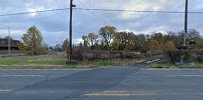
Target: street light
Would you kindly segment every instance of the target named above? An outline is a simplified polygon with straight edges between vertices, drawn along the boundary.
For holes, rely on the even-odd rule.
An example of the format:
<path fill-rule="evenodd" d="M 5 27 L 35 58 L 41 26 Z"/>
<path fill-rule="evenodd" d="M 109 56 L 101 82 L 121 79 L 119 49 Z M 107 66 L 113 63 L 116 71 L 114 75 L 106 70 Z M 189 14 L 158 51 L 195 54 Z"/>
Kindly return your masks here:
<path fill-rule="evenodd" d="M 11 28 L 9 26 L 1 25 L 7 28 L 8 30 L 8 54 L 10 57 L 11 53 L 11 41 L 10 32 Z"/>

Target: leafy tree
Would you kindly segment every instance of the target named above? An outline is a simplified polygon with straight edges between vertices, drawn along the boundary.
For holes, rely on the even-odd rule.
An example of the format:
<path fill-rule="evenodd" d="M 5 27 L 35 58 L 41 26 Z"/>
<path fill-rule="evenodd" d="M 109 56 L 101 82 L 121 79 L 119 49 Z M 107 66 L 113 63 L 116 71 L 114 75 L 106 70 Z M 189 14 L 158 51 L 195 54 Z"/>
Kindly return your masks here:
<path fill-rule="evenodd" d="M 173 41 L 176 47 L 181 47 L 179 46 L 183 45 L 184 36 L 184 32 L 182 30 L 180 33 L 179 31 L 175 37 L 174 37 Z"/>
<path fill-rule="evenodd" d="M 137 36 L 132 32 L 128 32 L 127 45 L 125 49 L 130 50 L 137 50 L 137 46 L 136 48 L 137 44 Z"/>
<path fill-rule="evenodd" d="M 106 26 L 104 27 L 103 27 L 99 30 L 99 34 L 102 38 L 102 40 L 105 46 L 109 48 L 110 47 L 112 46 L 112 42 L 117 31 L 116 32 L 117 29 L 115 27 L 111 26 Z"/>
<path fill-rule="evenodd" d="M 203 48 L 203 38 L 201 36 L 201 38 L 197 40 L 197 43 L 195 47 L 201 49 Z"/>
<path fill-rule="evenodd" d="M 119 32 L 115 34 L 115 37 L 113 43 L 114 49 L 116 45 L 117 47 L 117 49 L 120 50 L 134 50 L 139 51 L 143 50 L 143 47 L 146 41 L 146 36 L 144 34 L 140 34 L 136 35 L 132 32 Z"/>
<path fill-rule="evenodd" d="M 92 48 L 97 42 L 98 36 L 94 33 L 89 33 L 88 36 L 88 40 L 91 42 L 89 42 L 91 45 Z"/>
<path fill-rule="evenodd" d="M 145 50 L 145 46 L 147 39 L 147 37 L 143 34 L 139 34 L 138 33 L 137 38 L 136 42 L 137 40 L 136 46 L 137 44 L 136 48 L 137 46 L 137 50 L 144 52 L 147 50 Z"/>
<path fill-rule="evenodd" d="M 200 33 L 196 30 L 194 29 L 190 29 L 188 33 L 189 38 L 192 39 L 196 39 L 201 38 L 201 37 Z"/>
<path fill-rule="evenodd" d="M 116 47 L 116 50 L 124 50 L 127 45 L 128 37 L 128 33 L 126 32 L 117 32 L 115 35 L 115 37 L 113 41 L 113 48 L 115 49 Z"/>
<path fill-rule="evenodd" d="M 45 43 L 43 41 L 43 37 L 40 31 L 34 26 L 32 27 L 30 27 L 27 32 L 26 34 L 23 34 L 22 39 L 23 40 L 23 44 L 22 45 L 24 46 L 21 46 L 21 50 L 25 51 L 32 52 L 33 55 L 36 55 L 41 54 L 46 52 L 45 45 L 44 45 Z"/>
<path fill-rule="evenodd" d="M 62 46 L 64 52 L 65 51 L 67 54 L 69 50 L 69 44 L 68 39 L 65 39 Z"/>
<path fill-rule="evenodd" d="M 49 46 L 48 50 L 49 49 L 50 50 L 54 50 L 54 47 L 53 46 Z"/>
<path fill-rule="evenodd" d="M 175 50 L 176 48 L 173 42 L 171 41 L 167 41 L 165 44 L 163 49 L 166 50 Z"/>
<path fill-rule="evenodd" d="M 63 48 L 61 44 L 56 44 L 54 47 L 54 51 L 59 52 L 63 51 Z"/>
<path fill-rule="evenodd" d="M 83 42 L 84 47 L 88 47 L 89 45 L 89 41 L 88 43 L 89 39 L 88 41 L 88 36 L 82 36 Z"/>
<path fill-rule="evenodd" d="M 175 37 L 176 39 L 176 33 L 171 31 L 166 34 L 168 35 L 164 35 L 164 41 L 173 41 L 174 42 Z"/>
<path fill-rule="evenodd" d="M 160 44 L 164 42 L 164 35 L 163 34 L 159 32 L 160 33 L 155 33 L 151 35 L 153 36 L 151 36 L 153 40 L 155 40 L 160 43 Z"/>
<path fill-rule="evenodd" d="M 112 49 L 115 50 L 120 50 L 120 43 L 118 41 L 114 41 L 112 44 Z"/>
<path fill-rule="evenodd" d="M 162 49 L 161 46 L 157 40 L 149 40 L 148 42 L 148 46 L 149 50 L 161 50 Z"/>
<path fill-rule="evenodd" d="M 197 49 L 203 48 L 203 39 L 199 32 L 198 31 L 194 29 L 190 29 L 188 33 L 189 33 L 190 40 L 189 38 L 188 41 L 191 42 L 196 42 L 196 44 L 193 44 L 193 48 L 199 48 Z"/>
<path fill-rule="evenodd" d="M 190 29 L 188 32 L 188 35 L 187 38 L 188 36 L 187 43 L 188 46 L 190 41 L 194 41 L 198 43 L 193 47 L 198 48 L 202 48 L 203 46 L 203 44 L 202 37 L 198 31 L 194 29 Z M 176 47 L 181 47 L 179 46 L 183 45 L 184 35 L 184 31 L 180 31 L 182 32 L 175 33 L 173 34 L 177 34 L 173 36 L 172 40 L 174 44 Z"/>
<path fill-rule="evenodd" d="M 169 41 L 165 42 L 163 50 L 164 50 L 165 57 L 168 62 L 170 62 L 170 63 L 175 65 L 177 56 L 177 51 L 175 46 L 173 42 L 172 41 Z"/>

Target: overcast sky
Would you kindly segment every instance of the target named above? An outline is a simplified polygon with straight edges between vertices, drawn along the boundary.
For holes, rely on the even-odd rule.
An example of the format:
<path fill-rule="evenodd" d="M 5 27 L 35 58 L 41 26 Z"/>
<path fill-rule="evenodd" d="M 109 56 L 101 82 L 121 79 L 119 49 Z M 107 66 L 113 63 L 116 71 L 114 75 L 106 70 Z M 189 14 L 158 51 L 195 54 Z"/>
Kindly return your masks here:
<path fill-rule="evenodd" d="M 98 33 L 99 28 L 106 25 L 111 25 L 116 27 L 120 31 L 132 31 L 136 33 L 143 33 L 148 34 L 152 32 L 161 31 L 165 32 L 168 31 L 176 31 L 174 32 L 182 31 L 184 26 L 184 14 L 166 14 L 144 13 L 116 12 L 84 11 L 78 10 L 74 10 L 73 21 L 73 33 L 74 43 L 78 43 L 82 35 L 86 35 L 87 33 L 92 32 Z M 0 37 L 4 37 L 7 36 L 7 29 L 3 26 L 10 26 L 11 28 L 12 37 L 16 39 L 21 39 L 22 34 L 26 33 L 28 28 L 34 25 L 41 31 L 44 37 L 45 42 L 50 45 L 54 45 L 62 42 L 68 36 L 69 18 L 69 10 L 65 11 L 61 11 L 41 13 L 36 13 L 24 15 L 12 16 L 8 16 L 0 17 Z M 113 9 L 135 10 L 172 11 L 184 11 L 184 0 L 74 0 L 74 4 L 76 4 L 78 8 L 90 8 Z M 64 8 L 69 7 L 69 0 L 0 0 L 0 14 L 6 14 L 22 12 L 31 12 L 40 10 L 53 9 Z M 189 29 L 196 29 L 203 34 L 203 24 L 202 17 L 203 19 L 203 14 L 189 14 Z M 189 11 L 203 11 L 203 0 L 189 0 Z"/>

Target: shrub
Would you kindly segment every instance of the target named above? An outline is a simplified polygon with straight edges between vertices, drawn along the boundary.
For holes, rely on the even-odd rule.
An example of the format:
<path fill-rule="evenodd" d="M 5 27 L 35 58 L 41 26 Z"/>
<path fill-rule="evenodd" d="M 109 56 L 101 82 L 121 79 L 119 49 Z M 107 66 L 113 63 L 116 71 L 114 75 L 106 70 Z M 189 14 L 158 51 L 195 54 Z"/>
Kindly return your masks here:
<path fill-rule="evenodd" d="M 73 51 L 72 58 L 75 60 L 79 60 L 80 61 L 85 60 L 85 49 L 84 48 L 80 46 L 80 47 L 74 49 Z"/>
<path fill-rule="evenodd" d="M 164 52 L 166 60 L 167 61 L 171 64 L 175 65 L 177 60 L 178 52 L 174 50 L 165 50 L 165 54 Z"/>
<path fill-rule="evenodd" d="M 188 50 L 183 52 L 184 58 L 183 57 L 184 62 L 192 62 L 192 59 L 191 52 Z"/>
<path fill-rule="evenodd" d="M 203 55 L 200 55 L 196 57 L 195 61 L 198 62 L 203 63 Z"/>
<path fill-rule="evenodd" d="M 146 57 L 144 55 L 140 54 L 136 54 L 136 52 L 132 52 L 122 51 L 124 52 L 120 52 L 120 58 L 125 59 L 133 59 Z"/>

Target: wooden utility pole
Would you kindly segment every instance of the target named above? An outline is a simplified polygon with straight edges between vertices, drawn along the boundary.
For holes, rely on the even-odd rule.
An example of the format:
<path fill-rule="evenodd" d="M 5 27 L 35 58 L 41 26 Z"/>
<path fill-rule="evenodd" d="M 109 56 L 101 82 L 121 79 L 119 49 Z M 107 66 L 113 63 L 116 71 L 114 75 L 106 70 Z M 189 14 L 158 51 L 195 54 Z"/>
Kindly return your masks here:
<path fill-rule="evenodd" d="M 186 46 L 186 41 L 188 33 L 188 0 L 185 0 L 185 18 L 184 31 L 184 46 Z"/>
<path fill-rule="evenodd" d="M 72 17 L 73 7 L 77 7 L 74 5 L 73 4 L 73 0 L 70 0 L 70 18 L 69 31 L 69 46 L 70 50 L 69 55 L 69 60 L 71 63 L 72 59 L 72 54 L 73 50 L 72 45 Z"/>

